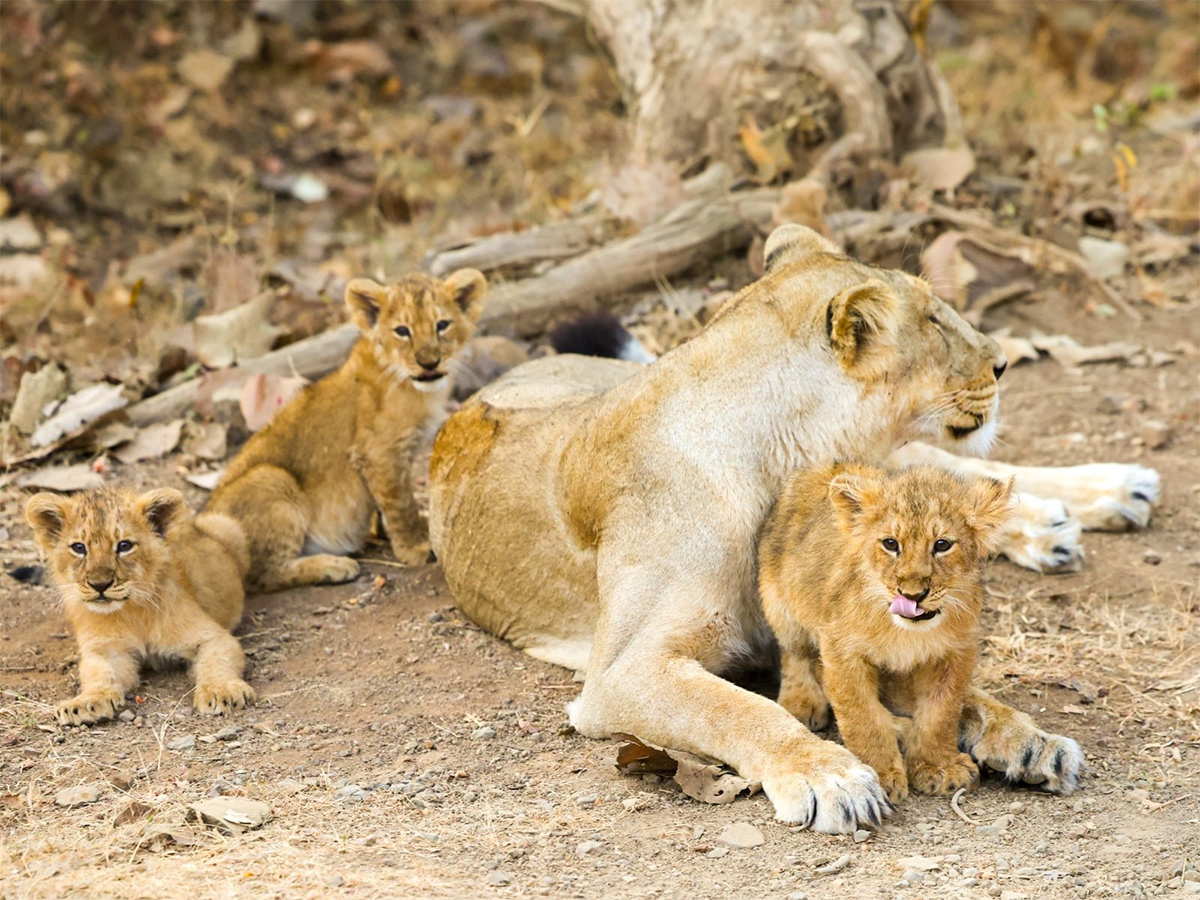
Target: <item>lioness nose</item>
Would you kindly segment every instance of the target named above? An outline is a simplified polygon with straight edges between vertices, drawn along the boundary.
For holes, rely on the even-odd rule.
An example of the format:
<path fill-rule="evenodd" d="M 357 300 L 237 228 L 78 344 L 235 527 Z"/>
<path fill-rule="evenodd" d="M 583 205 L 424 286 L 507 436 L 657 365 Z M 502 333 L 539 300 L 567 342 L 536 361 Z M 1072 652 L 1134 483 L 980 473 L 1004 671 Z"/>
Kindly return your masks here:
<path fill-rule="evenodd" d="M 99 582 L 89 580 L 88 582 L 89 586 L 99 594 L 103 594 L 113 583 L 113 579 L 111 578 L 105 581 Z"/>
<path fill-rule="evenodd" d="M 903 590 L 899 592 L 906 598 L 918 603 L 925 599 L 929 593 L 929 589 L 925 588 L 918 593 L 908 593 Z"/>
<path fill-rule="evenodd" d="M 999 380 L 1006 370 L 1008 364 L 1006 360 L 1003 360 L 993 368 L 994 375 L 997 381 Z"/>

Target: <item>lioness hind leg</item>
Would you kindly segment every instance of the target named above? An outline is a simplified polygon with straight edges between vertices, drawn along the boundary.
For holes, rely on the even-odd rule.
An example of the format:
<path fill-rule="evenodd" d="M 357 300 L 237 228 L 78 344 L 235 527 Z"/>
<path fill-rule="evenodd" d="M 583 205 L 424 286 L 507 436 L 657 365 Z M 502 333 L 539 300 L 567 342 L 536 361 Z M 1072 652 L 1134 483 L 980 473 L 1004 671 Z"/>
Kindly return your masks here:
<path fill-rule="evenodd" d="M 1084 755 L 1074 739 L 1041 731 L 1029 716 L 998 701 L 979 689 L 972 689 L 968 692 L 959 729 L 959 747 L 977 762 L 1003 774 L 1009 781 L 1040 785 L 1053 793 L 1070 794 L 1077 788 L 1084 766 Z"/>

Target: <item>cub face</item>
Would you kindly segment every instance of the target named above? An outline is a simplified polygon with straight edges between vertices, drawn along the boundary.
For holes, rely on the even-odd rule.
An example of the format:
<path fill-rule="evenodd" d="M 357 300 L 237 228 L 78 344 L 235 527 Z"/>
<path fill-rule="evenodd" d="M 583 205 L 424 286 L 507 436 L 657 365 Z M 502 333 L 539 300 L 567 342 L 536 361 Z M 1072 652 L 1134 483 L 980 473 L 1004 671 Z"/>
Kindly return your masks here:
<path fill-rule="evenodd" d="M 160 569 L 171 560 L 166 537 L 167 529 L 187 511 L 182 493 L 172 489 L 154 490 L 139 496 L 123 488 L 108 488 L 69 496 L 43 492 L 28 500 L 25 515 L 47 560 L 53 578 L 65 601 L 82 603 L 89 611 L 104 614 L 116 612 L 128 602 L 156 603 L 156 585 Z"/>
<path fill-rule="evenodd" d="M 889 606 L 894 623 L 903 628 L 926 627 L 939 623 L 943 610 L 977 615 L 979 570 L 991 547 L 991 541 L 1010 513 L 1011 484 L 988 479 L 966 480 L 943 469 L 923 465 L 889 475 L 880 470 L 859 468 L 838 474 L 830 481 L 829 496 L 849 549 L 878 583 L 878 601 Z"/>
<path fill-rule="evenodd" d="M 444 280 L 421 274 L 408 275 L 387 287 L 365 278 L 354 279 L 347 285 L 345 299 L 348 310 L 364 336 L 371 339 L 378 362 L 396 378 L 410 380 L 419 390 L 436 390 L 449 372 L 449 361 L 473 335 L 482 310 L 482 299 L 487 287 L 483 274 L 473 269 L 462 269 L 451 274 Z"/>

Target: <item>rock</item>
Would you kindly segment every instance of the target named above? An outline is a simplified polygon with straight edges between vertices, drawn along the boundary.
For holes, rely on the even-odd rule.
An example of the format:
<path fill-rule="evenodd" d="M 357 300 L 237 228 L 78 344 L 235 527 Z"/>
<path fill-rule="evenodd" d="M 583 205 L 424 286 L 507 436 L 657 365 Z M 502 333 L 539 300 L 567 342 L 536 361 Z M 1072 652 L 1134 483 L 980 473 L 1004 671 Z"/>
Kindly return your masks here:
<path fill-rule="evenodd" d="M 760 830 L 748 822 L 733 823 L 725 828 L 716 839 L 716 844 L 735 849 L 747 849 L 763 845 L 765 840 Z"/>
<path fill-rule="evenodd" d="M 871 832 L 863 829 L 860 829 L 854 832 L 853 839 L 855 843 L 863 843 L 869 840 L 871 836 Z"/>
<path fill-rule="evenodd" d="M 1168 425 L 1162 422 L 1154 420 L 1146 420 L 1141 423 L 1137 432 L 1145 447 L 1151 450 L 1161 450 L 1168 446 L 1174 436 L 1172 428 Z"/>
<path fill-rule="evenodd" d="M 932 871 L 940 869 L 942 864 L 942 857 L 937 857 L 912 856 L 897 860 L 896 865 L 905 869 L 914 869 L 920 871 Z"/>
<path fill-rule="evenodd" d="M 132 710 L 126 709 L 121 712 L 118 717 L 119 720 L 126 723 L 132 723 L 136 717 L 136 715 Z"/>
<path fill-rule="evenodd" d="M 1093 274 L 1099 279 L 1107 279 L 1121 274 L 1130 255 L 1129 248 L 1123 243 L 1105 240 L 1089 236 L 1084 236 L 1079 239 L 1079 250 L 1089 263 Z"/>
<path fill-rule="evenodd" d="M 1162 561 L 1162 557 L 1154 549 L 1146 549 L 1143 554 L 1143 562 L 1150 565 L 1159 565 Z"/>
<path fill-rule="evenodd" d="M 166 745 L 167 749 L 174 751 L 182 751 L 193 750 L 196 745 L 196 737 L 193 735 L 183 735 L 169 741 Z"/>
<path fill-rule="evenodd" d="M 497 870 L 490 872 L 487 878 L 487 883 L 496 886 L 501 886 L 509 884 L 512 880 L 512 876 L 507 873 Z"/>
<path fill-rule="evenodd" d="M 368 792 L 365 788 L 357 784 L 350 784 L 339 788 L 338 793 L 340 799 L 350 802 L 360 802 L 366 799 Z"/>
<path fill-rule="evenodd" d="M 725 856 L 730 852 L 728 847 L 720 846 L 722 847 L 715 847 L 711 849 L 706 853 L 706 857 L 710 859 L 719 859 Z"/>
<path fill-rule="evenodd" d="M 218 731 L 214 736 L 217 741 L 226 742 L 234 741 L 238 737 L 242 731 L 241 726 L 229 726 Z"/>
<path fill-rule="evenodd" d="M 576 798 L 576 805 L 587 808 L 592 807 L 597 803 L 599 799 L 597 795 L 585 795 Z"/>
<path fill-rule="evenodd" d="M 100 788 L 94 785 L 79 785 L 62 789 L 55 794 L 55 801 L 57 805 L 68 808 L 75 808 L 95 803 L 100 799 L 101 793 Z"/>
<path fill-rule="evenodd" d="M 188 811 L 188 820 L 198 820 L 234 834 L 261 827 L 270 818 L 271 808 L 267 803 L 240 797 L 220 797 L 193 804 Z"/>
<path fill-rule="evenodd" d="M 579 844 L 576 850 L 576 854 L 581 857 L 596 855 L 602 851 L 604 845 L 601 841 L 595 840 L 588 840 Z"/>
<path fill-rule="evenodd" d="M 325 877 L 324 882 L 326 886 L 334 888 L 341 887 L 344 883 L 344 878 L 339 874 L 332 874 Z"/>
<path fill-rule="evenodd" d="M 924 881 L 925 877 L 924 873 L 916 869 L 906 869 L 901 878 L 906 882 L 910 884 L 920 883 Z"/>
<path fill-rule="evenodd" d="M 493 740 L 496 736 L 496 730 L 490 726 L 483 726 L 476 729 L 470 733 L 470 739 L 475 740 Z"/>

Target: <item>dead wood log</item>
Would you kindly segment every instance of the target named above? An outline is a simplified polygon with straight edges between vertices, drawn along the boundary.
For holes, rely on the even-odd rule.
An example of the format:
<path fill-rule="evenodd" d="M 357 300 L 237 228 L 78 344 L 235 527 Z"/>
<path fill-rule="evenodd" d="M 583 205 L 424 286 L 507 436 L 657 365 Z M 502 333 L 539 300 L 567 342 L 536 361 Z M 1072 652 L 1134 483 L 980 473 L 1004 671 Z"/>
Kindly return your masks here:
<path fill-rule="evenodd" d="M 605 241 L 613 231 L 614 223 L 611 216 L 591 214 L 518 232 L 497 233 L 465 244 L 436 251 L 425 262 L 427 270 L 436 277 L 442 277 L 457 269 L 468 267 L 487 273 L 502 271 L 512 274 L 539 265 L 576 256 Z"/>

